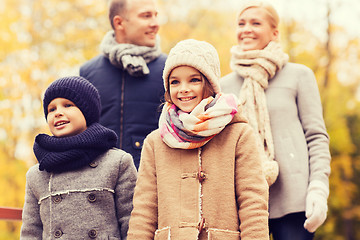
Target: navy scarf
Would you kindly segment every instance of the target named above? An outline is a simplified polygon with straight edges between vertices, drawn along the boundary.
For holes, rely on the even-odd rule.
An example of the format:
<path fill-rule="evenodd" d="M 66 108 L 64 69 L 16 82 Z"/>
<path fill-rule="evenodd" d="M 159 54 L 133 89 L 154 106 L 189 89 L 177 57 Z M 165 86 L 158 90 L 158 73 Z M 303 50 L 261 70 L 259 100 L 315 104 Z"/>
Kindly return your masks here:
<path fill-rule="evenodd" d="M 59 137 L 51 136 L 44 134 L 40 134 L 36 136 L 33 148 L 36 157 L 39 162 L 39 168 L 41 171 L 45 170 L 49 172 L 54 172 L 59 173 L 78 169 L 89 164 L 98 157 L 98 156 L 111 148 L 116 146 L 117 136 L 115 132 L 97 123 L 90 126 L 83 132 L 74 136 L 57 138 Z"/>

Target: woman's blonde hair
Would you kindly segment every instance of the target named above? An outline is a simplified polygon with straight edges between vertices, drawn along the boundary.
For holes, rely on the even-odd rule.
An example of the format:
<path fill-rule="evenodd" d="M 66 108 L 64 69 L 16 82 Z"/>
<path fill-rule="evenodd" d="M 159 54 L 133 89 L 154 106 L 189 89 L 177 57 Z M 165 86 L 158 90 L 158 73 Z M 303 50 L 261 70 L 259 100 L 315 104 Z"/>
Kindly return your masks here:
<path fill-rule="evenodd" d="M 261 0 L 246 0 L 248 1 L 244 1 L 242 5 L 241 5 L 237 16 L 239 17 L 245 10 L 255 7 L 256 8 L 260 8 L 264 9 L 267 13 L 269 17 L 270 21 L 270 25 L 275 29 L 277 29 L 279 24 L 279 16 L 276 10 L 275 9 L 269 2 Z"/>

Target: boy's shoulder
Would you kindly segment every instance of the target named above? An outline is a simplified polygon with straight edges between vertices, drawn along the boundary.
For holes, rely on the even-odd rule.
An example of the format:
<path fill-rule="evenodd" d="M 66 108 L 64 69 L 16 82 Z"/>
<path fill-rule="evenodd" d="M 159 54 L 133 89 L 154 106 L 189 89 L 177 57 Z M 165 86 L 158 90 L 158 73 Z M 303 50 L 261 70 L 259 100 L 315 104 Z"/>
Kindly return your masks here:
<path fill-rule="evenodd" d="M 105 169 L 111 170 L 110 169 L 114 170 L 128 166 L 134 165 L 132 156 L 128 153 L 120 149 L 116 148 L 111 148 L 96 158 L 93 162 L 89 164 L 89 167 L 82 168 L 75 171 L 86 171 L 93 168 L 106 170 Z M 51 173 L 44 171 L 39 171 L 39 165 L 38 163 L 30 167 L 26 174 L 26 178 L 32 182 L 37 182 L 41 179 L 48 179 Z"/>
<path fill-rule="evenodd" d="M 39 163 L 38 163 L 34 165 L 29 168 L 26 174 L 29 175 L 31 175 L 37 172 L 40 172 L 39 167 Z"/>
<path fill-rule="evenodd" d="M 111 148 L 104 153 L 104 154 L 118 156 L 123 156 L 127 154 L 129 154 L 123 150 L 120 149 L 115 147 L 113 147 Z"/>
<path fill-rule="evenodd" d="M 133 164 L 133 159 L 132 155 L 128 153 L 123 150 L 114 147 L 108 150 L 103 154 L 96 159 L 95 162 L 104 162 L 107 164 L 114 164 L 118 165 L 118 164 L 122 165 L 127 164 Z"/>
<path fill-rule="evenodd" d="M 126 151 L 123 150 L 115 147 L 112 148 L 106 151 L 103 155 L 104 156 L 106 156 L 108 158 L 121 158 L 119 159 L 131 157 L 131 154 L 126 152 Z"/>
<path fill-rule="evenodd" d="M 39 167 L 39 163 L 37 163 L 29 168 L 26 174 L 26 178 L 29 183 L 45 183 L 50 177 L 50 173 L 46 171 L 40 171 Z"/>

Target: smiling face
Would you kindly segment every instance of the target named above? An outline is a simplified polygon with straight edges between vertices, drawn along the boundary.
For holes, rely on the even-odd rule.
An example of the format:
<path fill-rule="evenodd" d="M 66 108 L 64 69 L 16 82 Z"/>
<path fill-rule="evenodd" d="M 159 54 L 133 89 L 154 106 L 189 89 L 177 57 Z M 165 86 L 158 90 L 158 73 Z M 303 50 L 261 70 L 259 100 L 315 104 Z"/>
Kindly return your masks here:
<path fill-rule="evenodd" d="M 157 18 L 157 14 L 158 14 L 155 2 L 152 0 L 127 0 L 127 11 L 124 18 L 117 22 L 118 26 L 121 30 L 123 34 L 122 38 L 121 43 L 125 43 L 134 44 L 139 46 L 143 46 L 154 47 L 156 42 L 156 36 L 159 29 L 159 26 Z"/>
<path fill-rule="evenodd" d="M 187 66 L 179 66 L 172 70 L 169 76 L 169 84 L 170 98 L 172 102 L 180 109 L 185 112 L 190 112 L 205 98 L 209 97 L 212 94 L 208 91 L 205 91 L 205 79 L 201 73 L 193 67 Z"/>
<path fill-rule="evenodd" d="M 79 108 L 71 101 L 67 99 L 63 98 L 54 98 L 48 106 L 48 110 L 47 121 L 50 130 L 53 135 L 57 137 L 64 137 L 73 136 L 79 134 L 87 129 L 86 120 L 83 114 Z"/>
<path fill-rule="evenodd" d="M 266 47 L 270 41 L 276 40 L 278 36 L 278 30 L 274 27 L 271 26 L 271 20 L 268 14 L 265 9 L 258 7 L 252 7 L 245 10 L 239 15 L 238 22 L 237 33 L 238 43 L 243 51 L 256 50 L 260 50 Z"/>

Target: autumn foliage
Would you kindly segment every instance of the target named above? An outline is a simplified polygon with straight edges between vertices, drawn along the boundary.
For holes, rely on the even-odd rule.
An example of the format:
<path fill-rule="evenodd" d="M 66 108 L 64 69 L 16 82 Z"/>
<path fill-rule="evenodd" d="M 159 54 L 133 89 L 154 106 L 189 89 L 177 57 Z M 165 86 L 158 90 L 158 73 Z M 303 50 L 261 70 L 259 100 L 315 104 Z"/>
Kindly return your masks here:
<path fill-rule="evenodd" d="M 36 163 L 32 148 L 34 137 L 41 132 L 48 133 L 41 102 L 43 92 L 50 82 L 60 77 L 68 75 L 78 75 L 79 66 L 87 60 L 99 54 L 99 44 L 106 31 L 110 30 L 107 15 L 105 0 L 91 0 L 81 1 L 59 0 L 36 1 L 20 0 L 3 0 L 0 4 L 0 47 L 0 178 L 0 206 L 22 207 L 24 201 L 25 175 L 28 168 Z M 360 113 L 359 109 L 360 55 L 360 38 L 351 37 L 343 28 L 328 21 L 326 28 L 320 30 L 327 33 L 326 39 L 321 39 L 294 19 L 286 19 L 281 25 L 281 42 L 285 51 L 289 53 L 291 61 L 304 64 L 313 69 L 317 78 L 324 108 L 324 116 L 330 137 L 332 155 L 328 219 L 317 232 L 315 239 L 350 240 L 360 239 L 360 213 Z M 236 25 L 235 21 L 236 9 L 228 9 L 210 5 L 204 6 L 200 2 L 189 0 L 162 0 L 158 2 L 161 9 L 159 17 L 162 24 L 160 32 L 162 50 L 166 53 L 179 41 L 188 38 L 208 41 L 216 47 L 220 56 L 222 75 L 229 73 L 230 47 L 236 43 L 235 30 Z M 0 220 L 0 239 L 18 239 L 21 223 Z M 328 9 L 330 13 L 337 9 Z M 209 1 L 214 3 L 222 1 Z"/>

